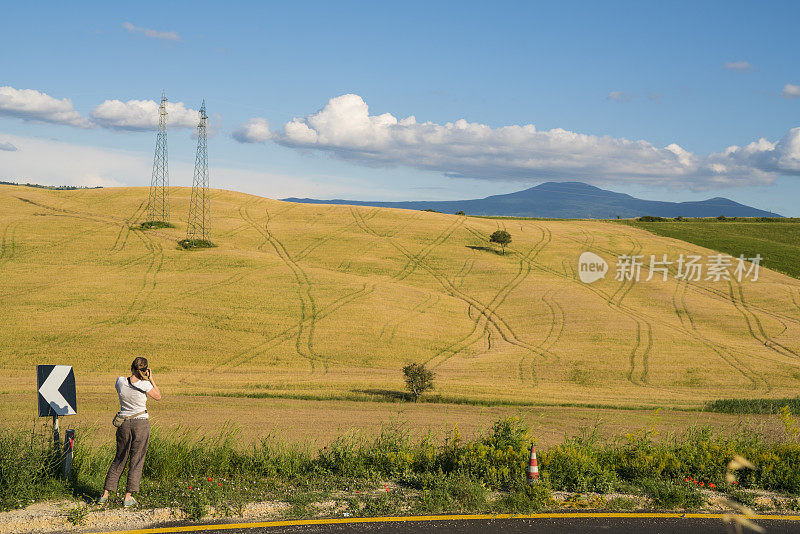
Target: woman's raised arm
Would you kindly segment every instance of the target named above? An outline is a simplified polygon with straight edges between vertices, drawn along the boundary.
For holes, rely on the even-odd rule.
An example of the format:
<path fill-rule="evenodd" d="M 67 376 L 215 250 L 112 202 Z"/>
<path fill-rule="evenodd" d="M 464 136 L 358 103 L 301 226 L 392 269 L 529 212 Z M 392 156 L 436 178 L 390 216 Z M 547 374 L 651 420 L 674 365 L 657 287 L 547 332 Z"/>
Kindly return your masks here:
<path fill-rule="evenodd" d="M 152 389 L 148 391 L 147 395 L 157 401 L 161 401 L 162 397 L 160 390 L 153 380 L 152 374 L 152 370 L 148 368 L 147 373 L 147 377 L 149 381 L 152 385 Z"/>

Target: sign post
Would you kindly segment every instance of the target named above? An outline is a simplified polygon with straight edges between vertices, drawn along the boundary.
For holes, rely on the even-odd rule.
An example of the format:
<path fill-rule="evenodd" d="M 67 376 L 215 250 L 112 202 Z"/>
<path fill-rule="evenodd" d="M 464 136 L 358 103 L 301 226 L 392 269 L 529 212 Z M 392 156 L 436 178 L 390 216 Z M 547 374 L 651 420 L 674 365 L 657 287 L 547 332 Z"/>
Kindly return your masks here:
<path fill-rule="evenodd" d="M 54 451 L 60 452 L 60 431 L 59 416 L 72 415 L 77 414 L 77 404 L 74 372 L 71 366 L 63 365 L 37 365 L 38 412 L 40 417 L 53 417 L 53 427 Z M 67 430 L 64 451 L 64 478 L 69 478 L 72 462 L 72 452 L 74 444 L 74 430 Z"/>

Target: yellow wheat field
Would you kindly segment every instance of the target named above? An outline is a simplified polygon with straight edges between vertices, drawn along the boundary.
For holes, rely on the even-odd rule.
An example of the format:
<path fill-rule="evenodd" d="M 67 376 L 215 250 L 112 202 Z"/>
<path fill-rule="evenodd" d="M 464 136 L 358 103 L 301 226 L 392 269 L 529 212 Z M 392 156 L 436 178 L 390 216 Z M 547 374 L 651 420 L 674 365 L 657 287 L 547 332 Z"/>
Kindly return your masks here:
<path fill-rule="evenodd" d="M 213 191 L 214 249 L 183 252 L 175 243 L 185 235 L 189 188 L 171 188 L 174 229 L 139 231 L 132 227 L 144 217 L 147 188 L 55 191 L 12 186 L 0 186 L 0 357 L 6 378 L 0 389 L 7 399 L 33 397 L 33 366 L 38 363 L 73 364 L 81 392 L 104 393 L 137 355 L 151 358 L 155 374 L 171 392 L 184 394 L 257 391 L 337 395 L 403 390 L 400 368 L 410 362 L 426 362 L 437 374 L 437 392 L 446 396 L 488 400 L 667 406 L 695 406 L 708 399 L 732 396 L 794 396 L 800 383 L 800 281 L 762 268 L 759 282 L 730 282 L 617 282 L 612 275 L 589 286 L 576 279 L 577 257 L 588 249 L 612 262 L 618 254 L 707 254 L 705 249 L 618 224 L 596 221 L 506 221 L 391 209 L 287 203 L 229 191 Z M 487 236 L 502 227 L 514 237 L 504 256 L 488 250 Z"/>

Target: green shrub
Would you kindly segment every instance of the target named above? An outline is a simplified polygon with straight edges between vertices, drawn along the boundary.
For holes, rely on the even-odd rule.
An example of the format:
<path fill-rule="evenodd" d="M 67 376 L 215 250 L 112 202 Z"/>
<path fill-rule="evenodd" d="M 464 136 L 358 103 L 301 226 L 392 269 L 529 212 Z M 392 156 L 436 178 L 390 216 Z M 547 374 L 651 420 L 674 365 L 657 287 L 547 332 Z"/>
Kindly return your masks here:
<path fill-rule="evenodd" d="M 370 517 L 392 516 L 397 515 L 401 512 L 401 507 L 403 503 L 402 499 L 392 492 L 382 492 L 375 496 L 366 496 L 361 502 L 360 511 L 360 515 Z"/>
<path fill-rule="evenodd" d="M 487 507 L 487 489 L 480 483 L 464 473 L 457 473 L 446 475 L 442 473 L 435 474 L 424 474 L 419 478 L 420 490 L 418 498 L 414 502 L 414 508 L 416 512 L 435 513 L 450 511 L 481 511 Z"/>
<path fill-rule="evenodd" d="M 504 495 L 499 499 L 495 506 L 498 512 L 513 512 L 518 513 L 535 512 L 555 504 L 550 486 L 546 479 L 531 485 L 521 482 L 515 485 Z"/>
<path fill-rule="evenodd" d="M 184 239 L 179 241 L 178 240 L 178 245 L 182 248 L 187 250 L 192 249 L 209 248 L 216 247 L 210 240 L 196 239 Z"/>
<path fill-rule="evenodd" d="M 172 228 L 176 228 L 173 224 L 163 221 L 148 221 L 140 223 L 137 229 L 144 230 L 155 229 Z"/>
<path fill-rule="evenodd" d="M 568 439 L 563 443 L 552 448 L 543 453 L 540 465 L 542 470 L 547 472 L 553 488 L 562 490 L 583 492 L 592 491 L 603 493 L 610 491 L 619 479 L 611 466 L 604 462 L 604 452 L 594 432 L 585 431 L 575 437 Z"/>
<path fill-rule="evenodd" d="M 673 509 L 677 508 L 686 509 L 694 509 L 700 507 L 704 502 L 701 494 L 694 486 L 682 480 L 645 479 L 640 482 L 644 493 L 650 497 L 655 505 L 661 508 Z"/>

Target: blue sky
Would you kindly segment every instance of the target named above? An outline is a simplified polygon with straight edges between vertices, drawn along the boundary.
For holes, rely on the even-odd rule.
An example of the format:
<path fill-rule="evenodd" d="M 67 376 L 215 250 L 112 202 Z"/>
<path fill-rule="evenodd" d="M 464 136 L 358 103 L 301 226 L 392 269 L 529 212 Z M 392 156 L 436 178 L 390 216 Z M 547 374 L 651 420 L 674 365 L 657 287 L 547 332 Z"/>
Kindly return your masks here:
<path fill-rule="evenodd" d="M 193 114 L 205 98 L 213 128 L 209 153 L 212 185 L 274 197 L 301 196 L 382 200 L 471 198 L 518 190 L 550 179 L 577 180 L 647 198 L 689 200 L 721 196 L 787 215 L 800 215 L 800 129 L 800 48 L 796 27 L 800 9 L 798 2 L 668 2 L 544 2 L 265 3 L 140 2 L 124 4 L 16 3 L 4 6 L 0 24 L 0 157 L 0 178 L 43 183 L 148 185 L 155 139 L 149 106 L 165 89 L 172 104 L 169 140 L 171 183 L 190 185 L 194 157 Z"/>

